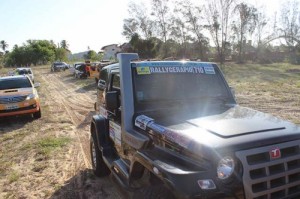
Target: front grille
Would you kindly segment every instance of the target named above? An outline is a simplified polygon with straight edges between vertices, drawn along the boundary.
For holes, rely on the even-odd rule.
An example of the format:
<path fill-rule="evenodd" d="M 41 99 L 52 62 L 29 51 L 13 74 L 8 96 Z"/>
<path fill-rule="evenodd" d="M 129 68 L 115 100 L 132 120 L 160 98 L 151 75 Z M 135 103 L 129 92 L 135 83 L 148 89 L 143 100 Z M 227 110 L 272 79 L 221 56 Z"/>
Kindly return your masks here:
<path fill-rule="evenodd" d="M 243 165 L 243 181 L 246 199 L 270 199 L 293 198 L 299 198 L 300 192 L 300 140 L 269 146 L 259 148 L 236 152 L 237 157 L 239 158 Z M 281 153 L 281 157 L 276 159 L 271 159 L 270 155 L 270 151 L 275 148 L 279 148 Z"/>
<path fill-rule="evenodd" d="M 24 101 L 26 99 L 27 95 L 26 96 L 22 96 L 6 97 L 1 97 L 0 100 L 0 104 L 3 104 L 16 103 Z"/>
<path fill-rule="evenodd" d="M 16 109 L 4 110 L 0 110 L 0 114 L 3 113 L 8 113 L 12 112 L 21 111 L 35 109 L 36 108 L 36 104 L 31 105 L 29 106 Z"/>

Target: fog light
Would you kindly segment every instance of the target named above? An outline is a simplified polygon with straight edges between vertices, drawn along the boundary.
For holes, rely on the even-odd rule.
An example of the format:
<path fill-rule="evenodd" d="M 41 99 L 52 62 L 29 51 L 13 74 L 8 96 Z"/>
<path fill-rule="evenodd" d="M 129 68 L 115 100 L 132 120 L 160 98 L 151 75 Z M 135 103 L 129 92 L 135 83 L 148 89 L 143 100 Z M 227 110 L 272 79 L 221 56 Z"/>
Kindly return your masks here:
<path fill-rule="evenodd" d="M 216 185 L 214 183 L 211 179 L 206 179 L 204 180 L 198 180 L 198 185 L 199 185 L 201 189 L 205 190 L 210 189 L 216 189 Z"/>

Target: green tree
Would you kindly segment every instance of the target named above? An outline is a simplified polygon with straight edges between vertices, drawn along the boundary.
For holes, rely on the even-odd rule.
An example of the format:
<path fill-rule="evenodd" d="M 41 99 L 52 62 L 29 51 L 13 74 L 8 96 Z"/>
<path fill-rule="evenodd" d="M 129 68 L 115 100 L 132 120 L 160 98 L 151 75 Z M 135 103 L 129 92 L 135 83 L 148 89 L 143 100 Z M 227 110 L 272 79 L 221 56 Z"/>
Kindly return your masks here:
<path fill-rule="evenodd" d="M 1 50 L 2 48 L 3 52 L 6 52 L 6 50 L 8 47 L 7 41 L 6 43 L 4 40 L 1 40 L 0 42 Z"/>
<path fill-rule="evenodd" d="M 84 55 L 84 57 L 86 60 L 97 61 L 101 60 L 101 55 L 96 53 L 94 50 L 90 50 L 87 52 L 88 53 Z"/>
<path fill-rule="evenodd" d="M 56 46 L 50 43 L 52 42 L 45 40 L 33 40 L 30 44 L 29 42 L 29 47 L 32 48 L 32 60 L 34 65 L 41 64 L 45 64 L 50 61 L 53 61 L 55 58 L 55 52 Z"/>
<path fill-rule="evenodd" d="M 159 49 L 160 49 L 162 45 L 162 41 L 154 37 L 152 37 L 148 39 L 141 39 L 139 35 L 138 34 L 134 34 L 129 42 L 132 47 L 134 52 L 138 53 L 141 58 L 145 59 L 154 58 L 158 55 Z"/>
<path fill-rule="evenodd" d="M 67 61 L 68 57 L 67 58 L 68 53 L 69 52 L 65 49 L 61 47 L 62 48 L 56 48 L 55 53 L 55 60 L 63 61 Z"/>
<path fill-rule="evenodd" d="M 69 45 L 66 40 L 62 40 L 60 44 L 60 47 L 64 49 L 65 49 L 65 50 L 70 52 L 69 47 Z"/>
<path fill-rule="evenodd" d="M 129 39 L 136 33 L 137 33 L 138 28 L 138 24 L 134 18 L 127 18 L 129 19 L 124 19 L 123 30 L 122 35 L 123 35 L 128 39 Z"/>
<path fill-rule="evenodd" d="M 50 61 L 53 61 L 55 58 L 56 46 L 52 43 L 50 41 L 44 40 L 28 40 L 23 46 L 18 47 L 20 46 L 15 45 L 13 49 L 10 53 L 8 53 L 4 61 L 5 61 L 5 65 L 9 66 L 14 65 L 22 66 L 23 65 L 29 65 L 33 64 L 36 65 L 41 64 L 45 64 Z"/>

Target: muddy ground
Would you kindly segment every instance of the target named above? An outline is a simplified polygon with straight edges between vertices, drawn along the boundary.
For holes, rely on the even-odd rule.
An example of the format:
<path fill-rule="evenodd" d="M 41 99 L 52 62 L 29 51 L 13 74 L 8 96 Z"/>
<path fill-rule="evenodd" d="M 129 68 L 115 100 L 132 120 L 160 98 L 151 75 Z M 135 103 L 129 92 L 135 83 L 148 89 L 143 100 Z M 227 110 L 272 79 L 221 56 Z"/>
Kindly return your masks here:
<path fill-rule="evenodd" d="M 112 177 L 96 178 L 91 171 L 89 152 L 89 124 L 94 113 L 93 107 L 96 97 L 96 89 L 94 81 L 90 79 L 80 80 L 73 77 L 68 71 L 51 73 L 49 66 L 32 68 L 35 74 L 36 82 L 42 83 L 38 89 L 42 104 L 42 118 L 37 120 L 27 116 L 23 117 L 0 118 L 0 198 L 65 198 L 108 198 L 130 198 L 129 194 L 125 192 L 114 182 Z M 282 67 L 254 67 L 226 66 L 224 72 L 231 85 L 235 87 L 238 102 L 246 106 L 257 109 L 294 122 L 300 125 L 300 103 L 299 99 L 300 89 L 299 73 L 290 68 Z"/>

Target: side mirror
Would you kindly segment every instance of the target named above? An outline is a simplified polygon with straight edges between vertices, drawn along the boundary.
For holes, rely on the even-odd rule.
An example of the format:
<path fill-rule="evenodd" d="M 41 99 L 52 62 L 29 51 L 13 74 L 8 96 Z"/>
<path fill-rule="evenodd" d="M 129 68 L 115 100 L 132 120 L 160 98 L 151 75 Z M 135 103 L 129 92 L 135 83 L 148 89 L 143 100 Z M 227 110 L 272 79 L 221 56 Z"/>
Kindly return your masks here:
<path fill-rule="evenodd" d="M 97 89 L 98 87 L 98 89 L 103 91 L 106 87 L 106 82 L 105 81 L 100 79 L 98 82 Z"/>
<path fill-rule="evenodd" d="M 234 98 L 235 98 L 235 88 L 231 87 L 230 88 L 231 92 Z"/>
<path fill-rule="evenodd" d="M 106 93 L 105 98 L 106 106 L 107 110 L 114 113 L 117 108 L 119 108 L 118 98 L 118 94 L 117 91 L 110 91 Z"/>

